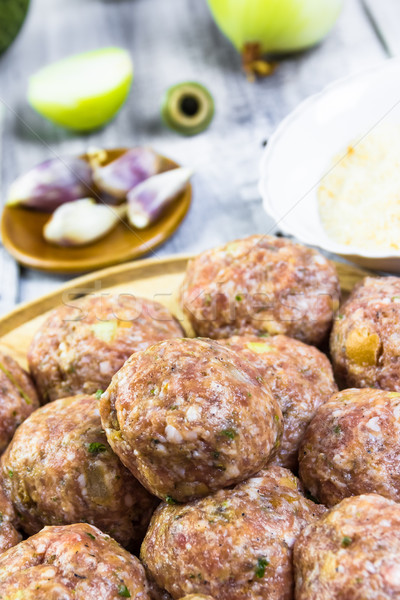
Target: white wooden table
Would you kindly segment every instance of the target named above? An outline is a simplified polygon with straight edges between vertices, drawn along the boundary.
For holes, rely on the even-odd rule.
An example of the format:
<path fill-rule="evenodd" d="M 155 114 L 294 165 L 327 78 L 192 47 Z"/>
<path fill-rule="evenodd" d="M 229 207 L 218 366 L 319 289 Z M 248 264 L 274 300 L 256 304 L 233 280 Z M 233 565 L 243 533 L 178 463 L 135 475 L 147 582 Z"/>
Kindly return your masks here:
<path fill-rule="evenodd" d="M 263 211 L 257 189 L 258 167 L 263 145 L 274 128 L 299 102 L 335 79 L 377 63 L 398 50 L 399 29 L 394 27 L 390 9 L 394 7 L 400 17 L 399 0 L 368 0 L 380 6 L 382 19 L 378 28 L 373 26 L 361 0 L 346 0 L 344 10 L 333 32 L 318 48 L 283 61 L 273 76 L 254 84 L 248 83 L 240 70 L 240 58 L 212 22 L 205 0 L 40 0 L 32 0 L 31 10 L 23 30 L 14 44 L 0 59 L 0 96 L 6 108 L 3 122 L 1 172 L 1 192 L 3 200 L 9 184 L 18 175 L 55 152 L 59 154 L 81 153 L 90 145 L 107 147 L 151 143 L 157 150 L 195 169 L 193 205 L 181 228 L 154 256 L 183 252 L 196 252 L 234 238 L 260 232 L 275 232 L 274 224 Z M 117 45 L 130 49 L 135 65 L 135 80 L 128 102 L 114 121 L 101 131 L 85 136 L 68 133 L 48 123 L 27 106 L 25 95 L 28 76 L 46 63 L 70 54 L 108 45 Z M 184 80 L 199 80 L 212 91 L 216 102 L 216 117 L 207 132 L 193 138 L 183 138 L 165 128 L 160 121 L 159 110 L 163 91 L 172 84 Z M 57 287 L 66 277 L 49 275 L 22 268 L 0 246 L 0 315 L 17 303 L 34 298 Z M 383 43 L 380 34 L 389 22 L 388 34 L 394 45 Z"/>

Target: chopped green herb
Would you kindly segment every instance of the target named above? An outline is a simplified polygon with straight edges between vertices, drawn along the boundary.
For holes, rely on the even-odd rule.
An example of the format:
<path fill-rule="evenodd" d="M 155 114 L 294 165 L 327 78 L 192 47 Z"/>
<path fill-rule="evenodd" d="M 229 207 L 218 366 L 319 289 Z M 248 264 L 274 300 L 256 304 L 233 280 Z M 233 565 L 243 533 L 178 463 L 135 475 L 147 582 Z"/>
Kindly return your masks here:
<path fill-rule="evenodd" d="M 269 561 L 265 558 L 263 557 L 258 559 L 257 564 L 255 569 L 255 573 L 257 578 L 263 578 L 265 574 L 265 568 L 269 565 Z"/>
<path fill-rule="evenodd" d="M 98 389 L 95 394 L 96 399 L 98 399 L 98 401 L 103 393 L 103 390 L 99 389 Z"/>
<path fill-rule="evenodd" d="M 252 396 L 253 395 L 249 392 L 248 391 L 247 395 L 250 399 Z"/>
<path fill-rule="evenodd" d="M 95 540 L 96 539 L 94 535 L 88 532 L 87 531 L 87 536 L 91 538 L 93 540 Z"/>
<path fill-rule="evenodd" d="M 177 504 L 177 501 L 172 497 L 168 495 L 165 498 L 166 503 L 170 505 L 174 505 Z"/>
<path fill-rule="evenodd" d="M 346 548 L 349 547 L 352 542 L 352 538 L 348 536 L 344 536 L 342 540 L 342 547 Z"/>
<path fill-rule="evenodd" d="M 9 477 L 12 478 L 13 478 L 14 473 L 12 469 L 9 469 L 8 472 Z"/>
<path fill-rule="evenodd" d="M 341 427 L 340 425 L 336 425 L 333 430 L 336 435 L 339 435 L 341 432 Z"/>
<path fill-rule="evenodd" d="M 155 389 L 151 389 L 150 392 L 151 395 L 155 395 L 156 392 Z"/>
<path fill-rule="evenodd" d="M 88 447 L 88 451 L 93 454 L 102 453 L 107 451 L 107 447 L 102 443 L 96 442 L 91 442 Z"/>
<path fill-rule="evenodd" d="M 207 306 L 209 306 L 211 304 L 212 298 L 210 294 L 206 294 L 204 298 L 204 301 Z"/>
<path fill-rule="evenodd" d="M 242 297 L 239 293 L 235 298 L 237 302 L 241 302 L 243 298 Z"/>
<path fill-rule="evenodd" d="M 258 334 L 258 338 L 259 337 L 265 338 L 270 337 L 270 334 L 266 332 Z"/>
<path fill-rule="evenodd" d="M 338 314 L 337 317 L 340 321 L 341 320 L 345 318 L 344 314 Z"/>
<path fill-rule="evenodd" d="M 221 435 L 231 440 L 233 440 L 238 434 L 236 430 L 232 429 L 226 429 L 221 431 Z"/>
<path fill-rule="evenodd" d="M 120 584 L 118 587 L 118 595 L 122 597 L 129 598 L 131 597 L 131 595 L 126 585 L 124 584 Z"/>
<path fill-rule="evenodd" d="M 274 417 L 275 421 L 280 422 L 280 420 L 279 415 L 274 415 Z"/>
<path fill-rule="evenodd" d="M 178 406 L 176 405 L 171 405 L 169 408 L 169 410 L 177 410 L 178 408 Z"/>

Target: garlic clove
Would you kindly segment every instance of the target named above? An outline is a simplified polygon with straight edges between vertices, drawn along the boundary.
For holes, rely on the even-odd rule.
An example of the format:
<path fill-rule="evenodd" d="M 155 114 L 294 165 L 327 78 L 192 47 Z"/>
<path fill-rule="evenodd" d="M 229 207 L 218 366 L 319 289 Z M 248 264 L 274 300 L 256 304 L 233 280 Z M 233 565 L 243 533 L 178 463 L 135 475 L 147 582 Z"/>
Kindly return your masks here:
<path fill-rule="evenodd" d="M 98 165 L 95 157 L 91 162 L 93 169 L 93 178 L 96 185 L 100 190 L 118 199 L 124 199 L 129 191 L 146 179 L 158 173 L 160 165 L 160 158 L 152 149 L 148 148 L 139 147 L 130 149 L 117 159 L 104 166 Z"/>
<path fill-rule="evenodd" d="M 84 198 L 61 206 L 55 211 L 50 219 L 46 224 L 44 228 L 44 236 L 47 241 L 56 245 L 63 246 L 79 246 L 88 244 L 104 236 L 115 227 L 120 220 L 125 216 L 126 210 L 126 205 L 122 205 L 118 207 L 111 207 L 100 204 L 96 204 L 95 200 L 91 198 Z"/>
<path fill-rule="evenodd" d="M 182 193 L 193 174 L 192 168 L 178 168 L 154 176 L 141 183 L 130 191 L 127 196 L 128 202 L 127 216 L 130 223 L 138 229 L 144 229 L 158 219 L 164 208 L 170 204 L 178 195 Z"/>
<path fill-rule="evenodd" d="M 52 211 L 63 204 L 87 196 L 92 182 L 92 173 L 91 168 L 84 160 L 73 157 L 66 157 L 47 160 L 33 168 L 23 175 L 16 179 L 10 187 L 6 204 L 10 206 L 24 206 L 46 211 Z"/>

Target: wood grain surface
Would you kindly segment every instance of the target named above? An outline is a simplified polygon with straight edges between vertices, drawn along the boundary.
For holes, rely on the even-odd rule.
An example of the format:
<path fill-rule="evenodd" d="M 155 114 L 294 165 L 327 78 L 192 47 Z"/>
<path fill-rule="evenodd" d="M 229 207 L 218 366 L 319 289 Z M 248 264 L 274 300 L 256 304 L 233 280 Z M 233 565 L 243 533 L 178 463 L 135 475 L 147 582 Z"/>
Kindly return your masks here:
<path fill-rule="evenodd" d="M 154 300 L 167 306 L 180 322 L 188 335 L 192 336 L 193 332 L 178 300 L 178 294 L 190 256 L 178 256 L 164 259 L 147 259 L 105 269 L 70 281 L 47 295 L 18 307 L 6 316 L 0 319 L 0 348 L 15 358 L 25 367 L 27 350 L 34 334 L 52 309 L 62 304 L 72 304 L 76 299 L 86 295 L 130 294 Z M 355 285 L 366 276 L 367 271 L 341 263 L 335 263 L 341 283 L 342 299 L 346 298 Z"/>
<path fill-rule="evenodd" d="M 191 210 L 177 233 L 151 256 L 159 257 L 183 252 L 194 253 L 232 239 L 256 233 L 270 233 L 276 230 L 273 221 L 264 213 L 257 189 L 258 167 L 263 145 L 279 122 L 301 101 L 337 78 L 360 70 L 383 60 L 387 54 L 366 12 L 362 0 L 346 0 L 343 12 L 335 28 L 322 44 L 307 52 L 284 59 L 272 77 L 251 84 L 243 77 L 237 53 L 214 25 L 205 0 L 32 0 L 31 10 L 19 37 L 10 49 L 0 57 L 0 95 L 5 107 L 2 141 L 1 192 L 3 200 L 10 183 L 16 176 L 42 160 L 58 154 L 81 154 L 91 145 L 107 147 L 150 143 L 160 152 L 183 164 L 193 166 L 197 172 L 193 180 L 194 196 Z M 67 132 L 43 120 L 26 103 L 26 88 L 29 75 L 45 64 L 70 54 L 108 45 L 123 46 L 131 52 L 135 65 L 134 85 L 127 103 L 115 120 L 102 130 L 83 136 Z M 158 114 L 164 90 L 173 83 L 187 80 L 197 80 L 205 84 L 215 96 L 216 115 L 210 129 L 195 138 L 183 138 L 164 127 Z M 0 247 L 0 315 L 20 302 L 38 297 L 57 288 L 67 278 L 48 275 L 21 268 Z"/>

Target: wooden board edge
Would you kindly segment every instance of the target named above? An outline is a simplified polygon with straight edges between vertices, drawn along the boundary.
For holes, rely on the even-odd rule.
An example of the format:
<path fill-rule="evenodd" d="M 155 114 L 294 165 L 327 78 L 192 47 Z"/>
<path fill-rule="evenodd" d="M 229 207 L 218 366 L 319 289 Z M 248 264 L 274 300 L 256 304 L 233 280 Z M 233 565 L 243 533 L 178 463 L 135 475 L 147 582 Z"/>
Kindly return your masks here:
<path fill-rule="evenodd" d="M 185 268 L 187 263 L 195 255 L 181 255 L 177 254 L 160 259 L 149 258 L 110 267 L 85 275 L 75 278 L 51 292 L 41 297 L 17 306 L 14 310 L 0 318 L 0 339 L 11 331 L 61 304 L 64 296 L 68 292 L 69 300 L 85 295 L 102 288 L 109 287 L 131 281 L 137 278 L 149 278 L 154 276 L 154 271 L 163 268 L 163 273 L 181 271 Z M 365 270 L 349 264 L 332 261 L 337 270 L 343 291 L 348 294 L 356 283 L 371 273 Z"/>
<path fill-rule="evenodd" d="M 163 272 L 182 270 L 192 255 L 175 255 L 159 259 L 150 258 L 105 268 L 73 279 L 55 290 L 45 295 L 17 306 L 15 309 L 0 318 L 0 338 L 33 319 L 61 304 L 64 296 L 67 292 L 70 300 L 90 293 L 102 287 L 109 287 L 139 278 L 149 278 L 154 275 L 153 270 L 163 268 Z"/>

